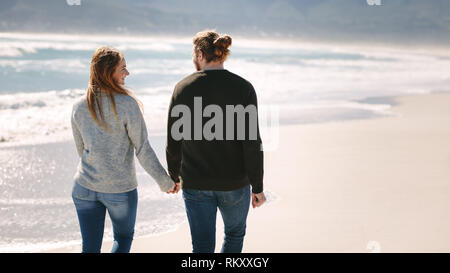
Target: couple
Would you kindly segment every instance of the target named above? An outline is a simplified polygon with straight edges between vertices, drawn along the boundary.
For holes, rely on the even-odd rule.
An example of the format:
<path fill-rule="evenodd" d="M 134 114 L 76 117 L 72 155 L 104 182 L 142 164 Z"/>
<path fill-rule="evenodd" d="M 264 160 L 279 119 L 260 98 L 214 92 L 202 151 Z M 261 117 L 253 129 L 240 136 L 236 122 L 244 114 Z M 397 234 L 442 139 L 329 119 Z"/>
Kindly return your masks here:
<path fill-rule="evenodd" d="M 220 35 L 214 31 L 204 31 L 196 34 L 193 40 L 193 61 L 197 71 L 180 81 L 176 86 L 170 102 L 167 131 L 166 156 L 168 165 L 168 174 L 160 163 L 148 140 L 147 129 L 141 110 L 142 104 L 124 85 L 125 78 L 129 75 L 124 57 L 120 51 L 106 47 L 98 48 L 92 57 L 89 84 L 86 96 L 76 102 L 72 108 L 71 124 L 77 151 L 81 158 L 75 175 L 72 196 L 78 216 L 81 231 L 83 252 L 100 252 L 103 236 L 105 216 L 107 210 L 112 222 L 114 235 L 113 253 L 129 252 L 133 239 L 138 199 L 134 157 L 134 153 L 141 165 L 155 180 L 163 192 L 176 193 L 182 189 L 192 239 L 193 253 L 214 252 L 217 207 L 221 212 L 224 223 L 225 235 L 222 251 L 238 253 L 242 251 L 250 200 L 254 208 L 262 205 L 265 201 L 263 190 L 263 153 L 257 120 L 241 116 L 246 128 L 257 128 L 255 139 L 236 138 L 236 128 L 222 128 L 227 137 L 208 140 L 196 134 L 194 128 L 187 128 L 186 124 L 194 124 L 198 116 L 189 117 L 189 122 L 179 127 L 183 135 L 194 133 L 194 137 L 179 138 L 173 135 L 178 132 L 172 128 L 177 122 L 175 109 L 182 108 L 194 111 L 196 106 L 195 100 L 201 98 L 204 106 L 219 106 L 224 110 L 230 105 L 257 106 L 256 92 L 248 81 L 224 69 L 223 64 L 228 55 L 232 39 L 227 35 Z M 206 120 L 200 116 L 201 123 Z"/>

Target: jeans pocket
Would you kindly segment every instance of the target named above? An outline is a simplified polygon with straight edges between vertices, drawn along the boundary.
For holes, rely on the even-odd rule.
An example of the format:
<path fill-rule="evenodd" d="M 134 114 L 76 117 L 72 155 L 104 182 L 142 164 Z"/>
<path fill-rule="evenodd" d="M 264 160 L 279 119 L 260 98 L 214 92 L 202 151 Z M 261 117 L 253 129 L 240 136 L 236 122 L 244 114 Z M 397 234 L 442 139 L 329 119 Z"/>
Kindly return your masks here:
<path fill-rule="evenodd" d="M 73 186 L 72 193 L 72 197 L 77 199 L 88 200 L 89 200 L 89 198 L 90 190 L 86 188 L 83 187 L 76 182 L 75 182 Z"/>
<path fill-rule="evenodd" d="M 123 193 L 102 193 L 103 199 L 104 201 L 110 205 L 114 206 L 125 205 L 123 204 L 128 204 L 129 196 L 129 192 L 125 192 Z"/>
<path fill-rule="evenodd" d="M 244 186 L 246 187 L 237 190 L 224 192 L 222 194 L 224 202 L 228 205 L 234 206 L 235 205 L 242 201 L 244 198 L 245 197 L 250 194 L 250 187 L 248 186 Z"/>
<path fill-rule="evenodd" d="M 183 197 L 185 200 L 194 201 L 202 201 L 206 196 L 204 192 L 205 191 L 200 190 L 190 189 L 183 189 Z"/>

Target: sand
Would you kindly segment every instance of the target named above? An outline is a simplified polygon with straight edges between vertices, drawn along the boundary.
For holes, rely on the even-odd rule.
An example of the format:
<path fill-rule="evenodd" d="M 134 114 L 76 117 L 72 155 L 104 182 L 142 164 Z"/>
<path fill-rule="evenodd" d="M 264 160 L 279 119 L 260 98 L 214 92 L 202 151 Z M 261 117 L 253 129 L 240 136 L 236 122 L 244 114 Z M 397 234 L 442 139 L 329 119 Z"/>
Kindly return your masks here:
<path fill-rule="evenodd" d="M 394 100 L 399 103 L 391 109 L 393 116 L 373 119 L 345 121 L 320 124 L 280 126 L 280 144 L 277 150 L 265 153 L 265 188 L 280 197 L 275 201 L 256 209 L 250 209 L 243 252 L 450 252 L 450 93 L 398 97 Z M 188 223 L 184 222 L 177 230 L 161 235 L 136 238 L 131 252 L 191 252 L 191 244 Z M 218 215 L 217 252 L 220 248 L 223 238 L 221 219 Z M 49 252 L 79 252 L 80 246 L 70 248 L 56 249 Z M 107 252 L 111 249 L 111 242 L 105 242 L 102 251 Z"/>

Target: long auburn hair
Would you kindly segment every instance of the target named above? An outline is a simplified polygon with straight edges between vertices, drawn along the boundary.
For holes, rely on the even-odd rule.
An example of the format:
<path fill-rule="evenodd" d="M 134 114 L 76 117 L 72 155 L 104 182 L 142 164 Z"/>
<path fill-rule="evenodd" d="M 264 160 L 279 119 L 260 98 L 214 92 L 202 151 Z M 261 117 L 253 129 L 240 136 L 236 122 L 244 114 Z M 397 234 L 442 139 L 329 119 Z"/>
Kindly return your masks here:
<path fill-rule="evenodd" d="M 102 109 L 101 99 L 100 95 L 105 94 L 108 98 L 112 105 L 115 118 L 118 122 L 118 117 L 115 103 L 114 94 L 124 94 L 133 97 L 137 102 L 141 110 L 143 109 L 142 104 L 132 93 L 123 86 L 114 81 L 112 76 L 121 60 L 123 59 L 123 54 L 118 50 L 104 46 L 97 49 L 93 54 L 90 67 L 90 77 L 86 95 L 88 108 L 91 115 L 94 120 L 99 126 L 103 127 L 106 131 L 110 132 L 105 119 Z M 96 112 L 97 107 L 100 118 L 99 119 Z"/>

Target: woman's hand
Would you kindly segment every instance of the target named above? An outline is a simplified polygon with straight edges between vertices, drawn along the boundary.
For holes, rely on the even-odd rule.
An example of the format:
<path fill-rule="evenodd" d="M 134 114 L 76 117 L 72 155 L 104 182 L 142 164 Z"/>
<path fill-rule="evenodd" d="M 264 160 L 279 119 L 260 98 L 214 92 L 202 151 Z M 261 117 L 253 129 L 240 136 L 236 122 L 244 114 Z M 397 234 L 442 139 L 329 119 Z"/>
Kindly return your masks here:
<path fill-rule="evenodd" d="M 174 182 L 174 186 L 168 191 L 166 193 L 168 194 L 172 193 L 174 194 L 178 193 L 181 188 L 181 184 L 182 180 L 181 176 L 179 176 L 179 182 Z"/>

